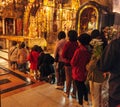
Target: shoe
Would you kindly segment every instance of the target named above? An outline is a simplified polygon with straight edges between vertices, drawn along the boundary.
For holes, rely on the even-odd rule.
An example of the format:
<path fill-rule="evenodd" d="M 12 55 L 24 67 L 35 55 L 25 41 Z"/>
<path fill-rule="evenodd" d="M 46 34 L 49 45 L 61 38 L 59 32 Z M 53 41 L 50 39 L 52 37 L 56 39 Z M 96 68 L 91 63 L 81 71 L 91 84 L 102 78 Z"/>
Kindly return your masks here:
<path fill-rule="evenodd" d="M 69 97 L 69 93 L 68 95 L 65 91 L 63 95 L 66 97 Z"/>
<path fill-rule="evenodd" d="M 34 75 L 34 72 L 30 72 L 32 71 L 29 72 L 30 76 L 34 77 L 35 73 Z"/>
<path fill-rule="evenodd" d="M 54 87 L 57 89 L 63 90 L 64 87 L 62 86 L 58 86 L 58 85 Z"/>
<path fill-rule="evenodd" d="M 79 107 L 85 107 L 83 105 L 79 105 Z"/>
<path fill-rule="evenodd" d="M 76 98 L 76 95 L 72 93 L 71 94 L 72 98 Z"/>
<path fill-rule="evenodd" d="M 40 78 L 39 74 L 38 76 L 37 74 L 36 79 L 39 80 Z"/>
<path fill-rule="evenodd" d="M 83 105 L 79 104 L 78 104 L 74 107 L 85 107 Z"/>
<path fill-rule="evenodd" d="M 84 101 L 84 104 L 89 105 L 89 102 L 88 101 Z"/>

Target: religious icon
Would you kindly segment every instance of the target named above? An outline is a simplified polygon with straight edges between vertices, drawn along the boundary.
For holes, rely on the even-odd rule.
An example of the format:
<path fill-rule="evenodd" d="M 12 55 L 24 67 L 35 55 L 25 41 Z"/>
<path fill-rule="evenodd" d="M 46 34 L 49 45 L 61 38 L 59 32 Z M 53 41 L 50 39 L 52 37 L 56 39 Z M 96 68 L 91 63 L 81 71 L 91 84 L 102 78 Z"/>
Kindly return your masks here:
<path fill-rule="evenodd" d="M 7 35 L 12 35 L 13 33 L 13 19 L 11 18 L 6 18 L 5 20 L 6 32 Z"/>
<path fill-rule="evenodd" d="M 80 31 L 83 32 L 90 32 L 95 29 L 97 29 L 97 13 L 94 7 L 90 6 L 82 10 L 81 14 L 80 17 L 81 15 L 80 20 Z"/>
<path fill-rule="evenodd" d="M 96 24 L 96 16 L 91 16 L 90 21 L 88 23 L 88 30 L 92 30 L 97 29 Z"/>

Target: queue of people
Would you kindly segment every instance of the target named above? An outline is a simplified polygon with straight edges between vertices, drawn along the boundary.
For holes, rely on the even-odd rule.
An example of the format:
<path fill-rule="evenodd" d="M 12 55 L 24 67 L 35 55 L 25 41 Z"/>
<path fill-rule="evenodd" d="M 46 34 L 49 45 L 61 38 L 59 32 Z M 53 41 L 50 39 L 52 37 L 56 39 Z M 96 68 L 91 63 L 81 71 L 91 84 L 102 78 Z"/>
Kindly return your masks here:
<path fill-rule="evenodd" d="M 68 34 L 69 41 L 68 39 L 66 43 L 63 43 L 64 46 L 60 45 L 60 49 L 59 50 L 58 45 L 61 40 L 58 41 L 56 46 L 56 50 L 55 57 L 61 57 L 63 58 L 64 70 L 63 70 L 65 73 L 66 85 L 64 85 L 65 89 L 65 94 L 69 99 L 71 87 L 72 80 L 74 84 L 72 88 L 72 89 L 77 91 L 74 93 L 74 99 L 77 96 L 80 107 L 84 107 L 84 102 L 89 105 L 90 104 L 89 100 L 91 99 L 92 107 L 118 107 L 120 106 L 119 93 L 120 93 L 119 89 L 120 85 L 115 82 L 119 81 L 119 68 L 118 70 L 119 64 L 119 51 L 117 51 L 117 50 L 119 46 L 119 39 L 114 40 L 114 42 L 110 42 L 109 46 L 106 38 L 104 32 L 100 33 L 99 30 L 96 29 L 91 32 L 91 35 L 84 33 L 80 35 L 79 34 L 77 38 L 78 42 L 76 44 L 79 43 L 78 45 L 74 45 L 76 40 L 71 41 L 71 39 L 75 39 L 76 33 L 72 33 L 72 34 L 70 39 L 69 33 L 72 32 L 76 32 L 74 31 L 69 31 Z M 62 89 L 63 91 L 63 85 L 62 87 L 57 85 L 57 89 Z M 58 78 L 62 78 L 60 74 L 57 78 L 57 83 L 59 80 Z M 116 77 L 117 81 L 112 79 Z M 88 93 L 90 93 L 90 98 L 88 97 Z M 108 94 L 103 95 L 104 93 L 105 92 Z M 57 69 L 55 73 L 58 73 Z M 110 83 L 109 80 L 109 76 L 110 78 Z M 72 97 L 73 94 L 71 94 L 72 98 L 73 96 Z M 58 53 L 61 52 L 61 54 Z M 114 66 L 111 65 L 115 64 L 114 65 Z M 116 73 L 116 74 L 113 73 L 117 72 Z M 110 84 L 109 85 L 109 86 L 106 85 Z M 65 37 L 64 40 L 65 42 Z M 116 46 L 117 48 L 114 47 Z M 112 50 L 113 52 L 110 51 Z M 59 64 L 59 59 L 58 62 Z"/>
<path fill-rule="evenodd" d="M 40 46 L 36 45 L 33 46 L 31 50 L 28 51 L 26 47 L 24 42 L 22 42 L 17 48 L 17 42 L 13 41 L 9 52 L 10 64 L 11 68 L 14 69 L 18 68 L 21 71 L 25 73 L 28 71 L 30 75 L 35 77 L 35 80 L 39 80 L 42 81 L 44 80 L 51 83 L 56 83 L 56 84 L 55 88 L 63 91 L 65 96 L 69 98 L 71 96 L 77 100 L 78 98 L 78 101 L 79 107 L 84 107 L 84 104 L 90 105 L 90 99 L 92 104 L 92 106 L 90 107 L 119 107 L 120 105 L 120 93 L 119 89 L 120 87 L 119 83 L 117 83 L 119 80 L 119 65 L 120 63 L 119 58 L 119 54 L 120 54 L 118 50 L 120 45 L 119 40 L 119 38 L 115 40 L 114 40 L 109 44 L 108 45 L 107 40 L 104 35 L 105 34 L 98 32 L 100 31 L 96 29 L 91 32 L 91 35 L 86 33 L 85 33 L 78 35 L 76 31 L 74 30 L 70 30 L 66 35 L 64 31 L 60 31 L 58 34 L 58 40 L 55 47 L 54 52 L 54 56 L 53 56 L 49 53 L 44 52 L 44 51 Z M 103 85 L 109 78 L 110 75 L 109 90 L 107 89 L 108 94 L 107 99 L 105 105 L 103 102 L 104 99 L 102 97 Z M 28 62 L 30 65 L 30 67 L 28 67 Z M 66 39 L 66 36 L 68 36 L 68 39 Z"/>

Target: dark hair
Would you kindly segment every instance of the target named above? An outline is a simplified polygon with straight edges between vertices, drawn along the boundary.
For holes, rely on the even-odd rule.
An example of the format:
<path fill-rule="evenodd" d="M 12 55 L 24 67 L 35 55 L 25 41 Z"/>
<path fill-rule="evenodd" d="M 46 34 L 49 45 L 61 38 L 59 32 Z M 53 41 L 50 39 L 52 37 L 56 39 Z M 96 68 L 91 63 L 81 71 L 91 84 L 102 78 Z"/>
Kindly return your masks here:
<path fill-rule="evenodd" d="M 92 15 L 91 18 L 95 18 L 96 20 L 96 16 L 94 15 Z"/>
<path fill-rule="evenodd" d="M 41 46 L 35 45 L 32 47 L 32 51 L 41 52 L 43 52 L 43 48 L 42 50 Z"/>
<path fill-rule="evenodd" d="M 20 48 L 24 48 L 25 47 L 25 43 L 23 41 L 20 45 Z"/>
<path fill-rule="evenodd" d="M 38 46 L 37 51 L 39 52 L 43 52 L 43 50 L 41 46 Z"/>
<path fill-rule="evenodd" d="M 16 41 L 12 41 L 12 46 L 16 46 L 17 44 L 17 42 Z"/>
<path fill-rule="evenodd" d="M 37 51 L 38 45 L 34 45 L 32 48 L 32 51 Z"/>
<path fill-rule="evenodd" d="M 68 33 L 69 40 L 72 41 L 77 41 L 78 34 L 77 33 L 75 30 L 70 30 Z"/>
<path fill-rule="evenodd" d="M 58 39 L 60 40 L 67 37 L 66 36 L 66 35 L 64 31 L 60 31 L 58 34 Z"/>
<path fill-rule="evenodd" d="M 91 40 L 90 34 L 89 36 L 87 33 L 85 33 L 81 34 L 78 38 L 78 41 L 83 45 L 89 45 L 89 43 Z"/>
<path fill-rule="evenodd" d="M 99 30 L 96 29 L 92 31 L 91 34 L 91 39 L 97 38 L 101 35 L 100 34 Z"/>
<path fill-rule="evenodd" d="M 29 50 L 31 48 L 29 46 L 25 46 L 27 47 L 25 48 Z"/>

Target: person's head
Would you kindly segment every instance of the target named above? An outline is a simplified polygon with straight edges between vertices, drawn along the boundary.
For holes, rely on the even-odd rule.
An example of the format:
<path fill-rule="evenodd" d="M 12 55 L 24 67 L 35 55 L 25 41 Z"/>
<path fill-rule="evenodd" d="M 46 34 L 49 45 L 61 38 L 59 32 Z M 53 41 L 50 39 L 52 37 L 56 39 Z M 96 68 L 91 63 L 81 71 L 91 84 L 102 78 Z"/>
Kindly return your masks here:
<path fill-rule="evenodd" d="M 97 21 L 96 20 L 96 16 L 93 15 L 93 17 L 92 15 L 90 21 L 93 22 Z"/>
<path fill-rule="evenodd" d="M 89 45 L 89 43 L 91 40 L 91 38 L 89 34 L 85 33 L 81 34 L 78 38 L 78 41 L 83 45 Z"/>
<path fill-rule="evenodd" d="M 91 39 L 99 38 L 100 37 L 100 33 L 99 30 L 96 29 L 92 31 L 91 34 Z"/>
<path fill-rule="evenodd" d="M 16 46 L 17 44 L 17 42 L 16 41 L 12 41 L 12 46 Z"/>
<path fill-rule="evenodd" d="M 25 47 L 27 48 L 25 49 L 30 50 L 30 47 L 28 46 Z"/>
<path fill-rule="evenodd" d="M 23 41 L 20 45 L 20 48 L 25 48 L 25 43 Z"/>
<path fill-rule="evenodd" d="M 42 46 L 34 45 L 32 49 L 32 51 L 41 52 L 43 52 L 43 49 L 40 47 Z"/>
<path fill-rule="evenodd" d="M 72 41 L 77 41 L 78 34 L 77 33 L 75 30 L 70 30 L 68 33 L 69 40 Z"/>
<path fill-rule="evenodd" d="M 32 48 L 32 51 L 37 51 L 38 49 L 38 45 L 34 45 Z"/>
<path fill-rule="evenodd" d="M 60 31 L 58 34 L 58 39 L 60 40 L 66 38 L 66 35 L 64 31 Z"/>
<path fill-rule="evenodd" d="M 37 51 L 38 52 L 43 52 L 43 50 L 41 46 L 38 46 Z"/>

